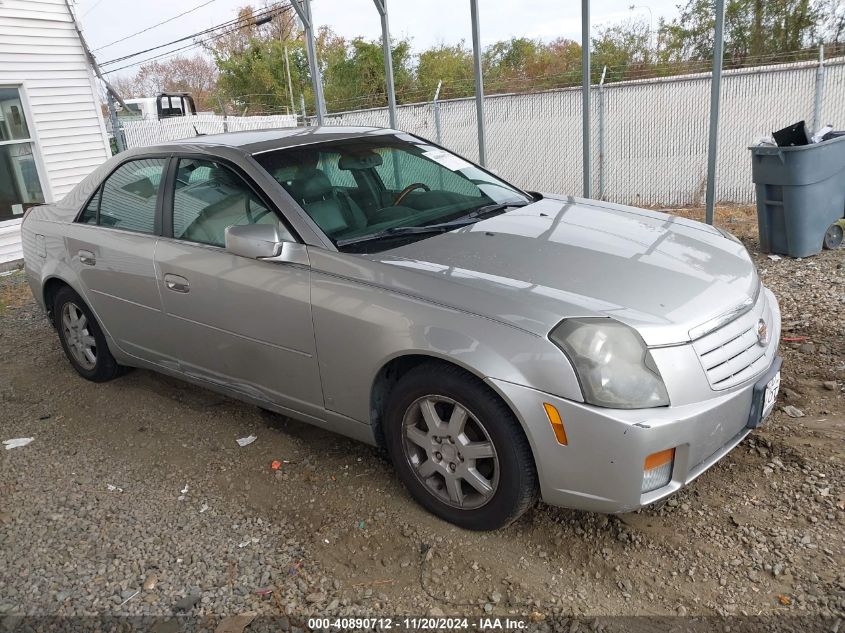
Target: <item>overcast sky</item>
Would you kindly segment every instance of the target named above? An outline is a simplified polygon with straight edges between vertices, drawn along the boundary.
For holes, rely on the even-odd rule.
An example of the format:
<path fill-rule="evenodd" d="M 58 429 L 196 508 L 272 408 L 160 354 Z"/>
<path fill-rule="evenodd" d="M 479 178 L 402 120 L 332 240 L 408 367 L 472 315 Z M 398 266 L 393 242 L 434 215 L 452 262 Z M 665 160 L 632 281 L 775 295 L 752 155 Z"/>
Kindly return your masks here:
<path fill-rule="evenodd" d="M 482 45 L 513 37 L 542 38 L 546 40 L 565 37 L 580 41 L 580 3 L 575 0 L 479 0 Z M 207 2 L 203 0 L 76 0 L 77 12 L 90 47 L 95 49 Z M 469 2 L 464 0 L 388 0 L 392 36 L 411 38 L 416 51 L 441 42 L 452 44 L 464 39 L 469 44 L 471 40 Z M 120 43 L 95 51 L 98 60 L 102 62 L 161 44 L 219 24 L 235 17 L 238 7 L 249 4 L 249 0 L 212 0 L 209 4 L 173 21 Z M 338 33 L 349 38 L 360 36 L 371 39 L 380 37 L 380 21 L 372 0 L 312 0 L 313 17 L 317 25 L 328 25 Z M 660 16 L 675 17 L 677 0 L 654 0 L 639 3 L 631 10 L 632 0 L 592 0 L 592 25 L 596 26 L 635 17 L 653 21 L 654 26 Z M 261 6 L 264 2 L 254 1 L 253 6 Z M 133 67 L 120 74 L 137 70 Z M 135 59 L 141 60 L 155 52 Z"/>

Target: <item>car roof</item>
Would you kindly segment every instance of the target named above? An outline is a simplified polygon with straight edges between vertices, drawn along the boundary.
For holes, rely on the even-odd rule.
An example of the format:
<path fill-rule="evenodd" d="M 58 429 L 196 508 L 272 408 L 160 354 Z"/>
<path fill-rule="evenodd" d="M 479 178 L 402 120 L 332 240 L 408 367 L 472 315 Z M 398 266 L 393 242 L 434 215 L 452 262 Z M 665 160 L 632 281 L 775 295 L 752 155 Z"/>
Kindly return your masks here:
<path fill-rule="evenodd" d="M 231 132 L 219 134 L 205 135 L 174 141 L 156 146 L 148 146 L 142 149 L 148 152 L 158 149 L 166 149 L 177 145 L 183 149 L 188 145 L 204 150 L 212 146 L 223 146 L 237 148 L 246 153 L 252 154 L 314 143 L 344 139 L 398 133 L 389 128 L 363 127 L 317 126 L 315 127 L 281 128 Z"/>

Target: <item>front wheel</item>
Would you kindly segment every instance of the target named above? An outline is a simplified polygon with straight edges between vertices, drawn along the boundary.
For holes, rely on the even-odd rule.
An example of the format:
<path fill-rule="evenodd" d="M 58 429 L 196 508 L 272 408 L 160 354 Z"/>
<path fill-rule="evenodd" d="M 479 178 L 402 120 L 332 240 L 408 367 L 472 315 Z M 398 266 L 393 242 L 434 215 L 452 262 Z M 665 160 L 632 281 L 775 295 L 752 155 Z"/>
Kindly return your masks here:
<path fill-rule="evenodd" d="M 385 415 L 385 430 L 389 453 L 400 477 L 416 501 L 438 517 L 467 529 L 490 530 L 508 525 L 535 503 L 538 491 L 537 476 L 530 447 L 521 427 L 511 411 L 483 382 L 455 367 L 432 362 L 413 369 L 400 379 L 390 395 Z"/>

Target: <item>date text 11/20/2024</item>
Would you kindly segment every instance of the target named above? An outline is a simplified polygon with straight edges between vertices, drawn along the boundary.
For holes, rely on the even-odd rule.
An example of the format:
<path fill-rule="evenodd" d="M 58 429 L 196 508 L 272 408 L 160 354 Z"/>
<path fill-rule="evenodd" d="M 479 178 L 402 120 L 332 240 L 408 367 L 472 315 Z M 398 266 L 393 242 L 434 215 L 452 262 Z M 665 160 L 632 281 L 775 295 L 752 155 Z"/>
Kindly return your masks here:
<path fill-rule="evenodd" d="M 529 618 L 513 618 L 484 617 L 476 618 L 454 617 L 408 617 L 404 617 L 309 618 L 307 624 L 309 630 L 333 629 L 338 630 L 444 630 L 524 630 L 528 628 Z"/>

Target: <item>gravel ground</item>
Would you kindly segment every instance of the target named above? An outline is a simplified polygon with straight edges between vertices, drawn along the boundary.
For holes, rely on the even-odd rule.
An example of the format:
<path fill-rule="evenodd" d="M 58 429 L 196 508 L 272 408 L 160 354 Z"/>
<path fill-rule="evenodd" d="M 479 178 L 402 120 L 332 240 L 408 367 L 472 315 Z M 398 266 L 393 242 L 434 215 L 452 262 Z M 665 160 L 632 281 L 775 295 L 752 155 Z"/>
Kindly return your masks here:
<path fill-rule="evenodd" d="M 829 617 L 837 631 L 845 612 L 845 344 L 845 248 L 803 260 L 772 260 L 756 252 L 754 228 L 745 212 L 726 214 L 725 226 L 745 239 L 764 280 L 781 301 L 785 341 L 782 397 L 772 418 L 729 456 L 662 507 L 619 516 L 604 516 L 539 505 L 511 527 L 494 533 L 468 533 L 437 520 L 418 508 L 399 484 L 383 454 L 372 448 L 147 371 L 135 371 L 109 384 L 97 385 L 78 378 L 66 361 L 54 333 L 17 274 L 0 278 L 0 439 L 35 437 L 30 445 L 0 452 L 0 616 L 117 614 L 140 615 L 256 613 L 286 617 L 281 626 L 302 626 L 309 615 L 462 614 L 530 614 L 537 621 L 556 616 L 667 615 L 815 615 Z M 243 449 L 234 440 L 252 434 L 259 440 Z"/>

